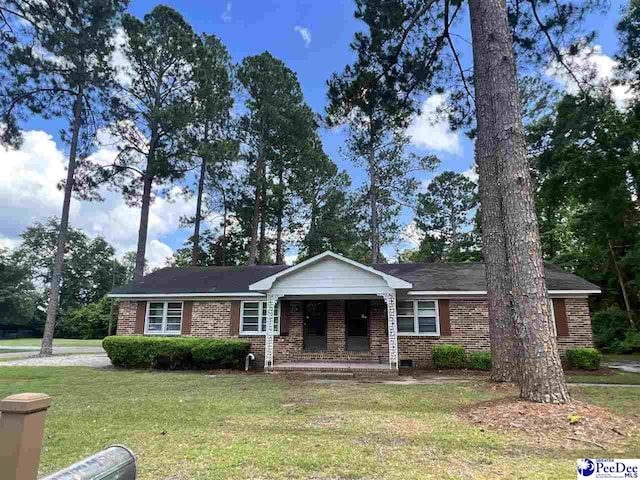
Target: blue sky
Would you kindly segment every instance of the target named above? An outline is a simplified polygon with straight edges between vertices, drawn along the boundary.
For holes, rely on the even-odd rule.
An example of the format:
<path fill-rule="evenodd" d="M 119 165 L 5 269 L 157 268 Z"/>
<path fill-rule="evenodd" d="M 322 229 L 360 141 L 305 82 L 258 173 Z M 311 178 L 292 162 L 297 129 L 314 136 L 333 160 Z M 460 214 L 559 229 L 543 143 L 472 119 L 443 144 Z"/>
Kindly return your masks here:
<path fill-rule="evenodd" d="M 221 38 L 237 63 L 245 56 L 258 54 L 266 50 L 282 60 L 297 73 L 307 102 L 318 113 L 323 112 L 326 104 L 326 82 L 333 72 L 341 71 L 354 58 L 349 46 L 355 32 L 363 26 L 353 18 L 354 4 L 348 0 L 230 0 L 191 1 L 165 1 L 178 10 L 198 33 L 214 34 Z M 0 227 L 0 245 L 16 246 L 21 229 L 33 221 L 59 214 L 61 199 L 51 187 L 60 180 L 66 147 L 58 141 L 59 121 L 47 121 L 34 118 L 22 126 L 31 134 L 20 152 L 4 152 L 8 162 L 3 162 L 4 180 L 0 181 L 0 215 L 6 219 Z M 114 192 L 104 204 L 85 205 L 74 199 L 71 222 L 93 234 L 102 234 L 122 252 L 134 248 L 138 217 L 137 209 L 127 208 Z M 473 145 L 463 134 L 451 132 L 443 122 L 432 126 L 425 116 L 414 123 L 412 133 L 416 152 L 437 154 L 442 162 L 439 170 L 469 171 L 473 165 Z M 151 263 L 157 264 L 173 249 L 180 247 L 190 231 L 178 229 L 178 216 L 189 212 L 191 203 L 171 204 L 161 199 L 154 207 L 157 218 L 152 223 L 149 241 L 153 242 Z M 614 1 L 606 14 L 592 17 L 586 27 L 598 29 L 596 43 L 602 47 L 597 53 L 597 64 L 606 78 L 617 49 L 615 26 L 623 2 Z M 344 135 L 338 131 L 321 131 L 325 150 L 341 168 L 349 171 L 355 185 L 362 181 L 363 173 L 343 158 L 339 151 L 344 142 Z M 159 3 L 149 0 L 132 0 L 128 11 L 141 17 Z M 470 50 L 460 41 L 460 48 L 465 66 L 471 63 Z M 459 28 L 460 33 L 468 38 L 466 16 Z M 412 221 L 411 211 L 403 212 L 402 220 L 406 225 Z M 35 189 L 44 189 L 44 201 L 35 200 Z M 438 98 L 425 99 L 428 105 L 436 105 Z M 433 174 L 425 174 L 418 176 L 426 182 Z M 394 249 L 388 248 L 385 253 L 392 256 Z"/>

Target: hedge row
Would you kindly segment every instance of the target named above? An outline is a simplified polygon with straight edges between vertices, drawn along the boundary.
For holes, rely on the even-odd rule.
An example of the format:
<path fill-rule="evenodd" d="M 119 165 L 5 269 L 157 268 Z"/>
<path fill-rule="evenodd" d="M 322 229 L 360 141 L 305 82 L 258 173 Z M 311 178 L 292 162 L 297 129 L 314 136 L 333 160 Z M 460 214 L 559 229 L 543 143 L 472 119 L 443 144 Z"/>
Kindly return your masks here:
<path fill-rule="evenodd" d="M 188 338 L 182 337 L 176 338 L 132 336 L 112 336 L 103 339 L 103 346 L 113 365 L 117 367 L 130 368 L 187 369 L 227 368 L 239 368 L 244 364 L 245 358 L 250 350 L 250 342 L 234 340 Z"/>
<path fill-rule="evenodd" d="M 432 363 L 435 368 L 446 369 L 460 369 L 465 368 L 477 370 L 491 370 L 492 364 L 491 353 L 487 352 L 473 352 L 466 355 L 463 347 L 459 345 L 444 344 L 432 346 Z M 601 354 L 596 348 L 573 348 L 567 350 L 567 359 L 569 368 L 577 370 L 596 370 L 600 367 Z"/>
<path fill-rule="evenodd" d="M 467 368 L 477 370 L 491 370 L 492 363 L 491 358 L 491 353 L 487 352 L 472 352 L 467 355 L 461 345 L 444 344 L 438 345 L 432 347 L 432 363 L 435 368 L 460 369 Z"/>

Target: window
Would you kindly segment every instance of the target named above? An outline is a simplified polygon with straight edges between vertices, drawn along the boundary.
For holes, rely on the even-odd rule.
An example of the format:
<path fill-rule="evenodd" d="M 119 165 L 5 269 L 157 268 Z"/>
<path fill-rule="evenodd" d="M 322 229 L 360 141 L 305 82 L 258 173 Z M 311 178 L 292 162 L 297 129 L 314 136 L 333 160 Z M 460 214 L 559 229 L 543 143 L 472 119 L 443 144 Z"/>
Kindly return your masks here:
<path fill-rule="evenodd" d="M 181 332 L 181 325 L 183 306 L 182 302 L 148 302 L 147 307 L 146 325 L 145 334 L 156 334 L 179 335 Z"/>
<path fill-rule="evenodd" d="M 439 336 L 439 320 L 438 315 L 437 300 L 413 300 L 409 301 L 397 301 L 397 321 L 398 333 L 401 335 L 410 335 Z"/>
<path fill-rule="evenodd" d="M 241 305 L 241 318 L 240 333 L 243 335 L 266 335 L 267 311 L 267 302 L 261 302 L 243 301 Z M 280 313 L 280 302 L 275 304 L 274 313 L 274 333 L 279 335 Z"/>

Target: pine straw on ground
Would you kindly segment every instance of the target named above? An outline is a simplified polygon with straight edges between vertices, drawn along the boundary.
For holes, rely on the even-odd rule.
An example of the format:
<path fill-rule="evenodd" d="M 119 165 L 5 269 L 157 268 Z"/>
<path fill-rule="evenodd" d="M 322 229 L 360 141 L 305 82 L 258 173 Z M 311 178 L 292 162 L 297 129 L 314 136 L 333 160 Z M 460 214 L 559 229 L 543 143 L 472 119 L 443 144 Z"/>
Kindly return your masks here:
<path fill-rule="evenodd" d="M 516 397 L 508 397 L 502 399 L 475 403 L 464 407 L 457 412 L 460 417 L 484 430 L 513 434 L 521 438 L 528 443 L 539 447 L 566 448 L 595 447 L 609 449 L 618 441 L 625 440 L 639 431 L 640 419 L 637 415 L 624 417 L 607 409 L 576 400 L 564 405 L 540 404 L 523 400 Z M 569 417 L 578 416 L 577 421 L 572 424 Z"/>

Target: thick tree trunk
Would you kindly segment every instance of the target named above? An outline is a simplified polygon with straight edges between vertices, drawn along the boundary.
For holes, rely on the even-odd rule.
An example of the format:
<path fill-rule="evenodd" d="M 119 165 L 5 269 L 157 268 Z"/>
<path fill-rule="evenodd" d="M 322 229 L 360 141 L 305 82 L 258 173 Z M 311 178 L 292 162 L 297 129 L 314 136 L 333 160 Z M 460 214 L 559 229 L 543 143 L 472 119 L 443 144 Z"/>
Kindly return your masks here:
<path fill-rule="evenodd" d="M 478 165 L 481 206 L 482 238 L 482 251 L 486 269 L 490 340 L 492 359 L 491 380 L 499 382 L 519 382 L 519 353 L 512 311 L 505 233 L 502 221 L 502 205 L 500 187 L 497 181 L 497 167 L 496 136 L 492 129 L 493 125 L 484 125 L 488 115 L 483 115 L 483 120 L 478 119 L 478 126 L 482 125 L 482 133 L 476 140 L 476 161 Z M 477 111 L 488 109 L 488 104 L 480 99 L 475 101 Z"/>
<path fill-rule="evenodd" d="M 199 266 L 201 263 L 200 238 L 201 213 L 202 209 L 202 201 L 206 172 L 206 160 L 203 158 L 201 163 L 200 176 L 198 184 L 197 197 L 196 211 L 194 223 L 193 245 L 192 250 L 192 260 L 191 262 L 193 266 Z"/>
<path fill-rule="evenodd" d="M 82 120 L 83 100 L 83 91 L 81 87 L 76 96 L 74 107 L 74 117 L 68 167 L 59 232 L 49 294 L 49 301 L 40 352 L 40 356 L 51 356 L 60 291 L 64 265 L 64 257 L 66 245 L 66 239 L 69 223 L 70 205 L 74 184 L 74 179 L 77 157 L 77 150 L 80 128 Z"/>
<path fill-rule="evenodd" d="M 370 210 L 371 251 L 371 263 L 373 264 L 378 263 L 379 251 L 378 215 L 377 194 L 377 177 L 375 169 L 375 149 L 372 143 L 369 154 L 369 178 L 370 188 L 369 192 Z"/>
<path fill-rule="evenodd" d="M 252 265 L 256 264 L 258 257 L 258 233 L 260 218 L 262 198 L 262 186 L 265 167 L 265 160 L 263 157 L 262 147 L 260 147 L 256 168 L 256 175 L 255 198 L 253 215 L 251 221 L 251 229 L 248 261 L 248 265 Z"/>
<path fill-rule="evenodd" d="M 143 190 L 141 210 L 136 256 L 135 279 L 137 281 L 141 281 L 144 275 L 147 237 L 148 231 L 148 224 L 150 208 L 153 177 L 150 172 L 150 163 L 148 163 L 147 170 L 143 178 Z"/>
<path fill-rule="evenodd" d="M 519 341 L 521 398 L 544 403 L 567 403 L 569 397 L 552 328 L 550 306 L 546 288 L 540 242 L 523 128 L 511 34 L 507 22 L 507 10 L 504 0 L 470 0 L 470 11 L 475 71 L 476 100 L 483 107 L 477 111 L 478 127 L 478 138 L 486 136 L 489 123 L 493 123 L 497 151 L 497 176 L 502 194 L 502 214 L 506 243 L 507 261 L 516 333 Z M 478 158 L 484 160 L 484 151 Z M 486 147 L 481 142 L 478 148 Z"/>

